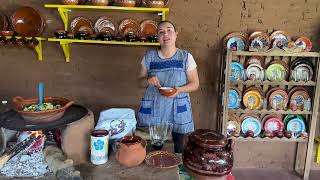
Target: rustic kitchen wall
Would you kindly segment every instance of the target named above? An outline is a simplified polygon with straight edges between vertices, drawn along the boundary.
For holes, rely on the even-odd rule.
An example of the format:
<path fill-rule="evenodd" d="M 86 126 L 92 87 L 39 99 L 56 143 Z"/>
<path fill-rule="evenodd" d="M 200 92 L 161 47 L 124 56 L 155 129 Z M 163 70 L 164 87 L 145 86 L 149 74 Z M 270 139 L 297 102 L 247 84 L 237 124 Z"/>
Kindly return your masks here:
<path fill-rule="evenodd" d="M 26 48 L 0 48 L 0 94 L 1 100 L 9 100 L 14 96 L 32 97 L 37 96 L 37 83 L 42 80 L 45 84 L 45 96 L 62 96 L 73 100 L 77 103 L 87 106 L 95 112 L 97 118 L 100 110 L 112 107 L 129 107 L 137 110 L 144 89 L 138 86 L 136 80 L 143 54 L 150 47 L 140 47 L 105 45 L 71 44 L 71 63 L 65 63 L 63 53 L 59 45 L 53 42 L 43 42 L 43 61 L 38 63 L 36 53 Z M 192 102 L 196 128 L 206 128 L 217 129 L 217 124 L 216 118 L 218 99 L 222 98 L 218 95 L 221 49 L 221 39 L 228 33 L 232 31 L 242 31 L 251 32 L 255 30 L 265 30 L 279 29 L 287 31 L 295 37 L 306 36 L 312 38 L 316 51 L 318 46 L 320 22 L 320 14 L 318 10 L 320 6 L 320 0 L 270 0 L 266 1 L 262 0 L 170 0 L 170 10 L 168 19 L 176 23 L 178 33 L 178 47 L 188 49 L 193 55 L 198 65 L 201 87 L 199 91 L 192 93 Z M 259 144 L 239 143 L 236 149 L 236 166 L 247 167 L 275 167 L 292 168 L 294 157 L 294 144 Z M 63 24 L 56 10 L 43 8 L 45 3 L 59 3 L 59 0 L 0 0 L 1 4 L 0 10 L 10 17 L 18 6 L 30 6 L 36 8 L 46 18 L 46 29 L 42 36 L 51 37 L 56 29 L 63 29 Z M 80 15 L 88 17 L 93 21 L 102 15 L 107 15 L 117 22 L 126 17 L 134 18 L 140 21 L 147 18 L 160 20 L 159 16 L 142 13 L 132 13 L 106 12 L 98 10 L 94 11 L 71 11 L 69 20 Z"/>

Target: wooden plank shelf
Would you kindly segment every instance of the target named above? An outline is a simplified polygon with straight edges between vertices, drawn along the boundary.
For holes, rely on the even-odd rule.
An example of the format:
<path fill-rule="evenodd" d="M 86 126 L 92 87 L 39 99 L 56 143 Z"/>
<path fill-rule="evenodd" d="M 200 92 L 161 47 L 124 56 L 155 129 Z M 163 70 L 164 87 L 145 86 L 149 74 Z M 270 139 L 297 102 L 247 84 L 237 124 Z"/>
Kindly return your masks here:
<path fill-rule="evenodd" d="M 301 81 L 295 82 L 297 81 L 267 81 L 269 80 L 263 81 L 256 81 L 249 80 L 245 81 L 231 81 L 229 82 L 233 85 L 235 84 L 252 85 L 281 85 L 298 86 L 316 86 L 316 83 L 313 81 L 306 81 L 308 82 Z"/>
<path fill-rule="evenodd" d="M 232 113 L 245 113 L 262 114 L 299 114 L 303 115 L 304 114 L 309 115 L 307 114 L 312 114 L 312 111 L 304 111 L 296 110 L 298 111 L 286 110 L 272 110 L 274 109 L 268 110 L 264 110 L 266 109 L 261 110 L 257 110 L 243 109 L 229 109 L 229 112 Z"/>
<path fill-rule="evenodd" d="M 318 52 L 287 52 L 279 50 L 272 50 L 269 52 L 270 51 L 262 52 L 258 52 L 240 51 L 236 51 L 232 52 L 232 55 L 237 56 L 284 56 L 291 57 L 289 56 L 296 57 L 294 56 L 301 57 L 320 57 Z"/>
<path fill-rule="evenodd" d="M 242 137 L 230 137 L 227 139 L 232 139 L 236 141 L 243 142 L 274 142 L 283 143 L 281 142 L 288 143 L 305 142 L 309 141 L 308 140 L 307 138 L 289 138 L 291 139 L 285 138 L 286 137 L 280 138 L 276 137 L 272 138 L 251 137 L 246 137 L 248 138 Z"/>

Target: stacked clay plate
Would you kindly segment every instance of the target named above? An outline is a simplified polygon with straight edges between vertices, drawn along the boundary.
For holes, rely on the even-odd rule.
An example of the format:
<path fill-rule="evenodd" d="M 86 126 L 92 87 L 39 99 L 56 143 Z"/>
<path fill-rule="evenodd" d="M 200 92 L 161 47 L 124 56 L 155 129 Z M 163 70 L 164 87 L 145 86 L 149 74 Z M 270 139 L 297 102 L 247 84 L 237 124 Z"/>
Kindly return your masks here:
<path fill-rule="evenodd" d="M 266 76 L 269 81 L 282 81 L 286 79 L 289 73 L 289 68 L 285 61 L 279 60 L 274 60 L 273 62 L 272 60 L 266 70 Z"/>
<path fill-rule="evenodd" d="M 240 116 L 241 124 L 241 132 L 245 135 L 246 135 L 247 137 L 248 131 L 253 132 L 252 137 L 257 137 L 260 133 L 262 128 L 261 125 L 260 119 L 257 115 L 251 114 L 243 114 Z"/>
<path fill-rule="evenodd" d="M 245 92 L 244 91 L 243 99 L 243 103 L 246 108 L 253 110 L 257 110 L 262 108 L 263 102 L 263 92 L 261 88 L 253 86 L 247 88 Z"/>
<path fill-rule="evenodd" d="M 263 81 L 264 79 L 264 59 L 260 56 L 253 56 L 248 59 L 247 60 L 245 64 L 246 68 L 246 78 L 249 80 L 259 80 Z"/>

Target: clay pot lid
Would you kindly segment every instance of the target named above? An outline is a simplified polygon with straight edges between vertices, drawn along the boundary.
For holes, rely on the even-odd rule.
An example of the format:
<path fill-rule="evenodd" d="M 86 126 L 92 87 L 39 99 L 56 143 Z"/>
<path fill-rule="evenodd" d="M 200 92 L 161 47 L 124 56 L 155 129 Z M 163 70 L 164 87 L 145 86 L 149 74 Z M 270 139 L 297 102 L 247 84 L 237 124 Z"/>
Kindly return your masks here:
<path fill-rule="evenodd" d="M 34 9 L 30 7 L 22 7 L 18 9 L 17 9 L 11 17 L 12 26 L 17 33 L 22 36 L 30 36 L 34 37 L 35 36 L 39 36 L 42 32 L 44 28 L 44 21 L 40 14 Z"/>
<path fill-rule="evenodd" d="M 135 36 L 139 36 L 140 34 L 140 25 L 136 20 L 130 19 L 125 19 L 122 21 L 121 22 L 119 26 L 119 34 L 122 38 L 123 37 L 128 34 L 125 33 L 134 33 Z"/>
<path fill-rule="evenodd" d="M 163 7 L 166 7 L 168 5 L 169 1 L 169 0 L 150 0 L 152 1 L 163 1 L 164 3 Z M 148 5 L 147 1 L 151 1 L 149 0 L 142 0 L 142 5 L 145 7 L 147 7 L 147 3 Z"/>
<path fill-rule="evenodd" d="M 157 27 L 157 23 L 155 21 L 151 20 L 144 20 L 141 24 L 140 26 L 141 36 L 144 37 L 152 36 L 157 35 L 157 31 L 158 31 Z"/>
<path fill-rule="evenodd" d="M 207 129 L 199 129 L 190 134 L 190 141 L 192 141 L 202 147 L 207 148 L 221 148 L 225 147 L 228 143 L 228 141 L 226 137 L 220 133 Z"/>
<path fill-rule="evenodd" d="M 83 30 L 88 31 L 89 35 L 93 34 L 94 30 L 92 23 L 89 19 L 85 17 L 80 16 L 75 18 L 71 21 L 70 26 L 70 28 L 72 33 L 76 34 L 82 31 Z"/>
<path fill-rule="evenodd" d="M 108 30 L 111 34 L 115 35 L 116 33 L 116 29 L 117 31 L 115 24 L 111 21 L 109 17 L 105 16 L 103 16 L 99 18 L 95 23 L 94 28 L 96 33 L 99 34 L 103 31 L 107 29 L 108 28 L 109 28 Z M 110 31 L 111 29 L 112 31 L 112 32 Z"/>

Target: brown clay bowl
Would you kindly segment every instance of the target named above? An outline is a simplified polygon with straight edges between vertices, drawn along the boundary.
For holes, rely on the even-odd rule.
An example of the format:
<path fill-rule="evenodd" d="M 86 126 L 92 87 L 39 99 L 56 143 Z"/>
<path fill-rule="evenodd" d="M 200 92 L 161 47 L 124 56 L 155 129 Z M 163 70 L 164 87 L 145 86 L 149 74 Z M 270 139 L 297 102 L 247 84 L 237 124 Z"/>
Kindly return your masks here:
<path fill-rule="evenodd" d="M 39 101 L 38 98 L 29 99 L 25 99 L 19 96 L 13 98 L 13 109 L 16 111 L 27 121 L 35 123 L 40 123 L 51 122 L 60 119 L 64 114 L 66 109 L 71 106 L 74 102 L 64 98 L 60 97 L 44 97 L 44 101 L 42 102 L 55 102 L 61 105 L 61 108 L 53 110 L 30 112 L 23 111 L 23 107 L 31 105 L 34 104 L 38 104 Z"/>
<path fill-rule="evenodd" d="M 127 7 L 134 7 L 139 5 L 140 3 L 140 1 L 138 0 L 115 0 L 114 3 L 116 6 Z"/>
<path fill-rule="evenodd" d="M 93 34 L 94 31 L 92 23 L 88 18 L 82 17 L 80 16 L 75 18 L 71 21 L 70 26 L 70 28 L 72 33 L 76 34 L 80 32 L 85 32 L 89 34 Z"/>
<path fill-rule="evenodd" d="M 62 4 L 69 5 L 77 5 L 79 2 L 79 0 L 62 0 Z"/>
<path fill-rule="evenodd" d="M 134 34 L 134 36 L 139 37 L 140 35 L 140 25 L 136 20 L 132 19 L 125 19 L 123 20 L 122 20 L 119 26 L 119 36 L 124 37 L 129 34 Z"/>
<path fill-rule="evenodd" d="M 112 0 L 91 0 L 91 3 L 96 6 L 106 6 L 111 3 L 110 1 Z"/>
<path fill-rule="evenodd" d="M 159 91 L 162 96 L 170 96 L 176 93 L 177 89 L 176 88 L 168 87 L 161 87 L 160 86 Z"/>
<path fill-rule="evenodd" d="M 34 9 L 30 7 L 22 7 L 18 9 L 17 9 L 11 17 L 11 22 L 14 29 L 19 35 L 28 37 L 29 36 L 33 37 L 38 36 L 41 34 L 45 26 L 44 21 L 40 14 Z"/>

